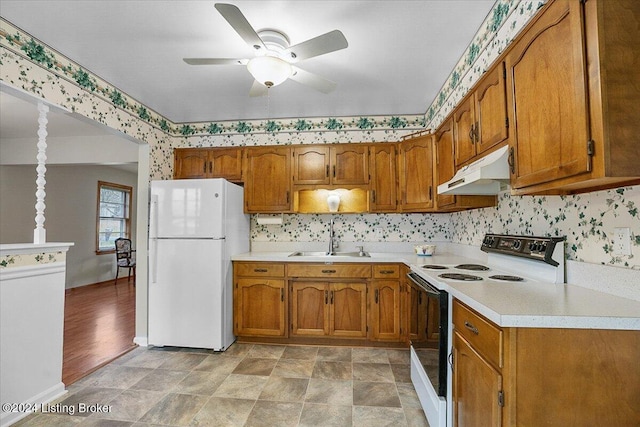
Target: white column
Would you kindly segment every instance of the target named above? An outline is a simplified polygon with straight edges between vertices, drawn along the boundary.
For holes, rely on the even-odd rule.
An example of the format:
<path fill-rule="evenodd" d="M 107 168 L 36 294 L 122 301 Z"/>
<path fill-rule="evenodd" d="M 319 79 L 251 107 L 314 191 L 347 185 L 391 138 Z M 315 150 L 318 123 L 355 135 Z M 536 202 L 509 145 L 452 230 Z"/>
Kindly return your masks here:
<path fill-rule="evenodd" d="M 38 105 L 39 116 L 38 121 L 39 125 L 38 134 L 38 142 L 37 146 L 38 150 L 37 158 L 38 164 L 36 169 L 37 173 L 37 177 L 36 182 L 37 186 L 37 190 L 35 194 L 37 200 L 35 205 L 36 211 L 36 218 L 35 216 L 36 227 L 34 230 L 34 244 L 41 244 L 46 243 L 46 231 L 44 227 L 45 217 L 44 213 L 46 206 L 44 202 L 46 194 L 45 187 L 46 182 L 45 178 L 46 166 L 45 168 L 47 143 L 46 142 L 47 132 L 46 127 L 48 122 L 47 115 L 50 108 L 40 101 Z"/>

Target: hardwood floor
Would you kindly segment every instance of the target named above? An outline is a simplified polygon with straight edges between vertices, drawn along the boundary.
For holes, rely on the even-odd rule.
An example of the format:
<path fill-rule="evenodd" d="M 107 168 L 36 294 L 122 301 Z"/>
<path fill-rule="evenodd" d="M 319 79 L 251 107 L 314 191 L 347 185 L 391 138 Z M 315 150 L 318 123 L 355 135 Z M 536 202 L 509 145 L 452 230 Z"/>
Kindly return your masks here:
<path fill-rule="evenodd" d="M 135 288 L 132 280 L 129 284 L 126 277 L 118 280 L 117 286 L 111 281 L 66 290 L 64 315 L 65 313 L 63 355 L 63 382 L 68 386 L 128 351 L 136 347 L 133 343 L 135 332 Z"/>

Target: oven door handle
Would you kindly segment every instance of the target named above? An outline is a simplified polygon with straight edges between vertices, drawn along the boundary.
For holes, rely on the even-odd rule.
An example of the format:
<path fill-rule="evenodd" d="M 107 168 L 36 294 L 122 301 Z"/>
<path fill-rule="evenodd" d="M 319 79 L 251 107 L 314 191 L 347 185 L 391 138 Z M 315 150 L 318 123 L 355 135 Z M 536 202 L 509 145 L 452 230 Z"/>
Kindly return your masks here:
<path fill-rule="evenodd" d="M 416 280 L 412 274 L 413 273 L 408 273 L 407 276 L 412 282 L 418 286 L 423 290 L 429 295 L 436 297 L 440 297 L 440 293 L 436 288 L 431 285 L 427 283 L 422 283 Z"/>

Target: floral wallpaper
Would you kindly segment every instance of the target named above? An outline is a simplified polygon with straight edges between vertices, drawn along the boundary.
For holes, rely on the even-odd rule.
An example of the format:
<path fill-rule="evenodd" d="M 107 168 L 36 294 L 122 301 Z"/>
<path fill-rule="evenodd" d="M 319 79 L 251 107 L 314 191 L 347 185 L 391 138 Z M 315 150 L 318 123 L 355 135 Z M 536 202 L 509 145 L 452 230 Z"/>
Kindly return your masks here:
<path fill-rule="evenodd" d="M 63 262 L 66 260 L 66 252 L 58 251 L 57 252 L 26 254 L 14 255 L 16 254 L 2 256 L 0 259 L 0 270 L 7 268 L 20 267 L 35 265 L 49 264 Z"/>
<path fill-rule="evenodd" d="M 171 179 L 174 147 L 277 145 L 311 143 L 350 143 L 396 141 L 413 132 L 427 128 L 435 129 L 440 124 L 546 0 L 497 0 L 494 7 L 425 114 L 410 116 L 297 118 L 282 120 L 233 121 L 192 123 L 173 123 L 87 70 L 0 18 L 0 80 L 10 86 L 23 90 L 51 103 L 104 124 L 150 146 L 150 179 Z M 640 248 L 640 186 L 573 196 L 513 197 L 507 192 L 500 194 L 498 207 L 448 214 L 378 214 L 336 215 L 338 238 L 344 241 L 418 241 L 445 240 L 478 246 L 485 232 L 567 235 L 567 258 L 573 260 L 635 268 L 640 264 L 634 256 L 620 256 L 612 251 L 613 227 L 630 227 L 632 236 L 632 252 L 637 255 Z M 251 237 L 253 241 L 295 242 L 300 241 L 325 241 L 328 237 L 328 215 L 285 215 L 283 226 L 261 226 L 252 218 Z M 15 257 L 0 260 L 0 265 L 5 267 L 17 261 Z"/>
<path fill-rule="evenodd" d="M 512 196 L 507 192 L 500 193 L 497 207 L 451 214 L 451 234 L 453 242 L 479 246 L 485 233 L 521 234 L 547 236 L 566 236 L 566 257 L 571 260 L 640 269 L 640 186 L 635 186 L 569 196 Z M 613 249 L 614 227 L 629 227 L 631 234 L 631 256 L 616 254 Z"/>
<path fill-rule="evenodd" d="M 450 215 L 446 214 L 335 214 L 334 219 L 334 232 L 338 240 L 342 242 L 412 242 L 447 241 L 451 240 L 451 230 Z M 251 222 L 251 240 L 257 242 L 329 242 L 329 224 L 332 214 L 291 214 L 284 216 L 283 225 L 258 225 L 254 217 Z"/>

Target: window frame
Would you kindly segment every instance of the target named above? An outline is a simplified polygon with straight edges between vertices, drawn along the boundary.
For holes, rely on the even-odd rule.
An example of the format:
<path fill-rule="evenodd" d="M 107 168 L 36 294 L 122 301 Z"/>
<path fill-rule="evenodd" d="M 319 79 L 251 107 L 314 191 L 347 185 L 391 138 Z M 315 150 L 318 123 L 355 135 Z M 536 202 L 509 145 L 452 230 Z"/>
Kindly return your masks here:
<path fill-rule="evenodd" d="M 115 253 L 115 246 L 110 249 L 100 249 L 100 226 L 102 218 L 107 219 L 107 217 L 100 217 L 101 208 L 101 191 L 103 188 L 122 191 L 125 195 L 125 218 L 115 217 L 119 219 L 123 219 L 125 228 L 123 237 L 131 239 L 131 219 L 133 199 L 133 187 L 125 185 L 104 181 L 98 181 L 97 186 L 96 224 L 95 241 L 95 253 L 98 255 Z"/>

